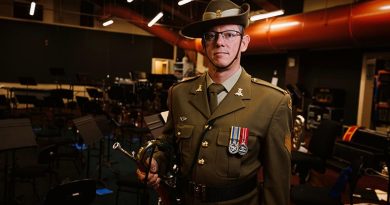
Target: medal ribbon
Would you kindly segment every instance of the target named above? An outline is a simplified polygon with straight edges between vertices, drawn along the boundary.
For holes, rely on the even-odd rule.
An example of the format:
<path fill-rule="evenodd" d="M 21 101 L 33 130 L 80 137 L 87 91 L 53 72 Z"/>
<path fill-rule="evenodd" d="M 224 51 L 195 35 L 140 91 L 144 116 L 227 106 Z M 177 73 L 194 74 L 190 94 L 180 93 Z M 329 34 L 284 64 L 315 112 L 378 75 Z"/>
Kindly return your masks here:
<path fill-rule="evenodd" d="M 248 143 L 248 139 L 249 129 L 247 128 L 241 128 L 240 137 L 240 144 L 244 144 L 247 145 Z"/>
<path fill-rule="evenodd" d="M 240 133 L 240 127 L 232 126 L 231 130 L 230 143 L 231 144 L 237 144 L 239 143 Z"/>

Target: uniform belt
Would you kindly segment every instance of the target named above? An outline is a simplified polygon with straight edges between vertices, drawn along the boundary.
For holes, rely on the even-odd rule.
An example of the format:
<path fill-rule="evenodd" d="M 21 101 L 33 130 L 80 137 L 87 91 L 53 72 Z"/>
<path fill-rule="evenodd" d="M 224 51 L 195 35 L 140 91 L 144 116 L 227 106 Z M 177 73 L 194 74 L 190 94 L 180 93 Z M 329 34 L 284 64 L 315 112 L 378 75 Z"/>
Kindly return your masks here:
<path fill-rule="evenodd" d="M 244 195 L 250 192 L 257 187 L 257 177 L 253 177 L 247 180 L 242 183 L 237 184 L 233 186 L 228 186 L 217 188 L 208 186 L 204 184 L 199 184 L 195 182 L 191 181 L 186 181 L 186 185 L 188 193 L 194 197 L 197 198 L 203 202 L 218 202 L 230 200 Z"/>

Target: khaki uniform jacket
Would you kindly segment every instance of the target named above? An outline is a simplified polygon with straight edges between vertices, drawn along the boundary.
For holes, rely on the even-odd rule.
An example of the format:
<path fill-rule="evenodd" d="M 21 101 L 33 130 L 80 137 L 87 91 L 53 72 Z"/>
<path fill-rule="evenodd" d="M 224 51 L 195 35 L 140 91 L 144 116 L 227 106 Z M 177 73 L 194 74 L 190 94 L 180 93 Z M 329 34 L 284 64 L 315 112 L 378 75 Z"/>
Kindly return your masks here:
<path fill-rule="evenodd" d="M 219 105 L 214 113 L 210 114 L 207 95 L 206 74 L 179 83 L 171 87 L 168 100 L 169 112 L 167 123 L 165 127 L 164 134 L 167 140 L 178 145 L 181 174 L 194 182 L 214 187 L 223 187 L 242 182 L 257 175 L 259 168 L 263 167 L 263 190 L 260 194 L 257 189 L 238 198 L 213 204 L 258 204 L 275 205 L 289 205 L 290 175 L 290 150 L 284 143 L 290 140 L 290 131 L 292 123 L 291 104 L 291 98 L 285 91 L 259 79 L 253 78 L 243 70 L 238 81 Z M 228 149 L 231 126 L 236 126 L 249 129 L 248 146 L 248 153 L 243 156 L 229 153 Z M 187 195 L 185 204 L 203 204 L 198 200 Z M 189 171 L 194 158 L 196 160 L 192 172 Z M 202 132 L 207 129 L 204 139 L 201 139 Z M 194 156 L 198 146 L 200 146 L 198 156 Z M 213 121 L 212 125 L 207 128 L 205 127 Z"/>

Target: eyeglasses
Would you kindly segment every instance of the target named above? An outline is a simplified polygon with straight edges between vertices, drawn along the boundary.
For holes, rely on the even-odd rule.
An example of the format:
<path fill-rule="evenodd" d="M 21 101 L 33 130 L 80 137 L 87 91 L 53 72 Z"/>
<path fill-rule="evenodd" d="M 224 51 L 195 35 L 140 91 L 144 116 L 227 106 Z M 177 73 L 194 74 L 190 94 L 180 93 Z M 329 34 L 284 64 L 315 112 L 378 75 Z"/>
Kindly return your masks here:
<path fill-rule="evenodd" d="M 235 37 L 239 36 L 243 36 L 241 35 L 243 34 L 237 31 L 232 30 L 229 30 L 220 32 L 213 31 L 207 32 L 203 34 L 203 37 L 206 42 L 208 42 L 215 41 L 219 35 L 220 33 L 222 37 L 222 38 L 227 41 L 232 41 Z"/>

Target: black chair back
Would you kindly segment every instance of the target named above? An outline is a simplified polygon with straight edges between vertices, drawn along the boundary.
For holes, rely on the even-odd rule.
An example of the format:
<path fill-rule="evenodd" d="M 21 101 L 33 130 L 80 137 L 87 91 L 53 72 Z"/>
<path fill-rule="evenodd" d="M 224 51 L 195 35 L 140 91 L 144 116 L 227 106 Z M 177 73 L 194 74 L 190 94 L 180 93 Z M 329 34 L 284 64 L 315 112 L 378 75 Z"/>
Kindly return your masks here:
<path fill-rule="evenodd" d="M 327 159 L 332 155 L 335 142 L 336 138 L 341 135 L 342 130 L 342 126 L 339 122 L 331 120 L 327 120 L 323 119 L 319 125 L 317 129 L 314 130 L 308 148 L 311 153 L 323 159 Z"/>
<path fill-rule="evenodd" d="M 87 205 L 91 204 L 94 200 L 96 196 L 96 180 L 88 179 L 84 179 L 82 180 L 78 180 L 59 185 L 55 187 L 48 192 L 44 201 L 43 205 Z"/>

